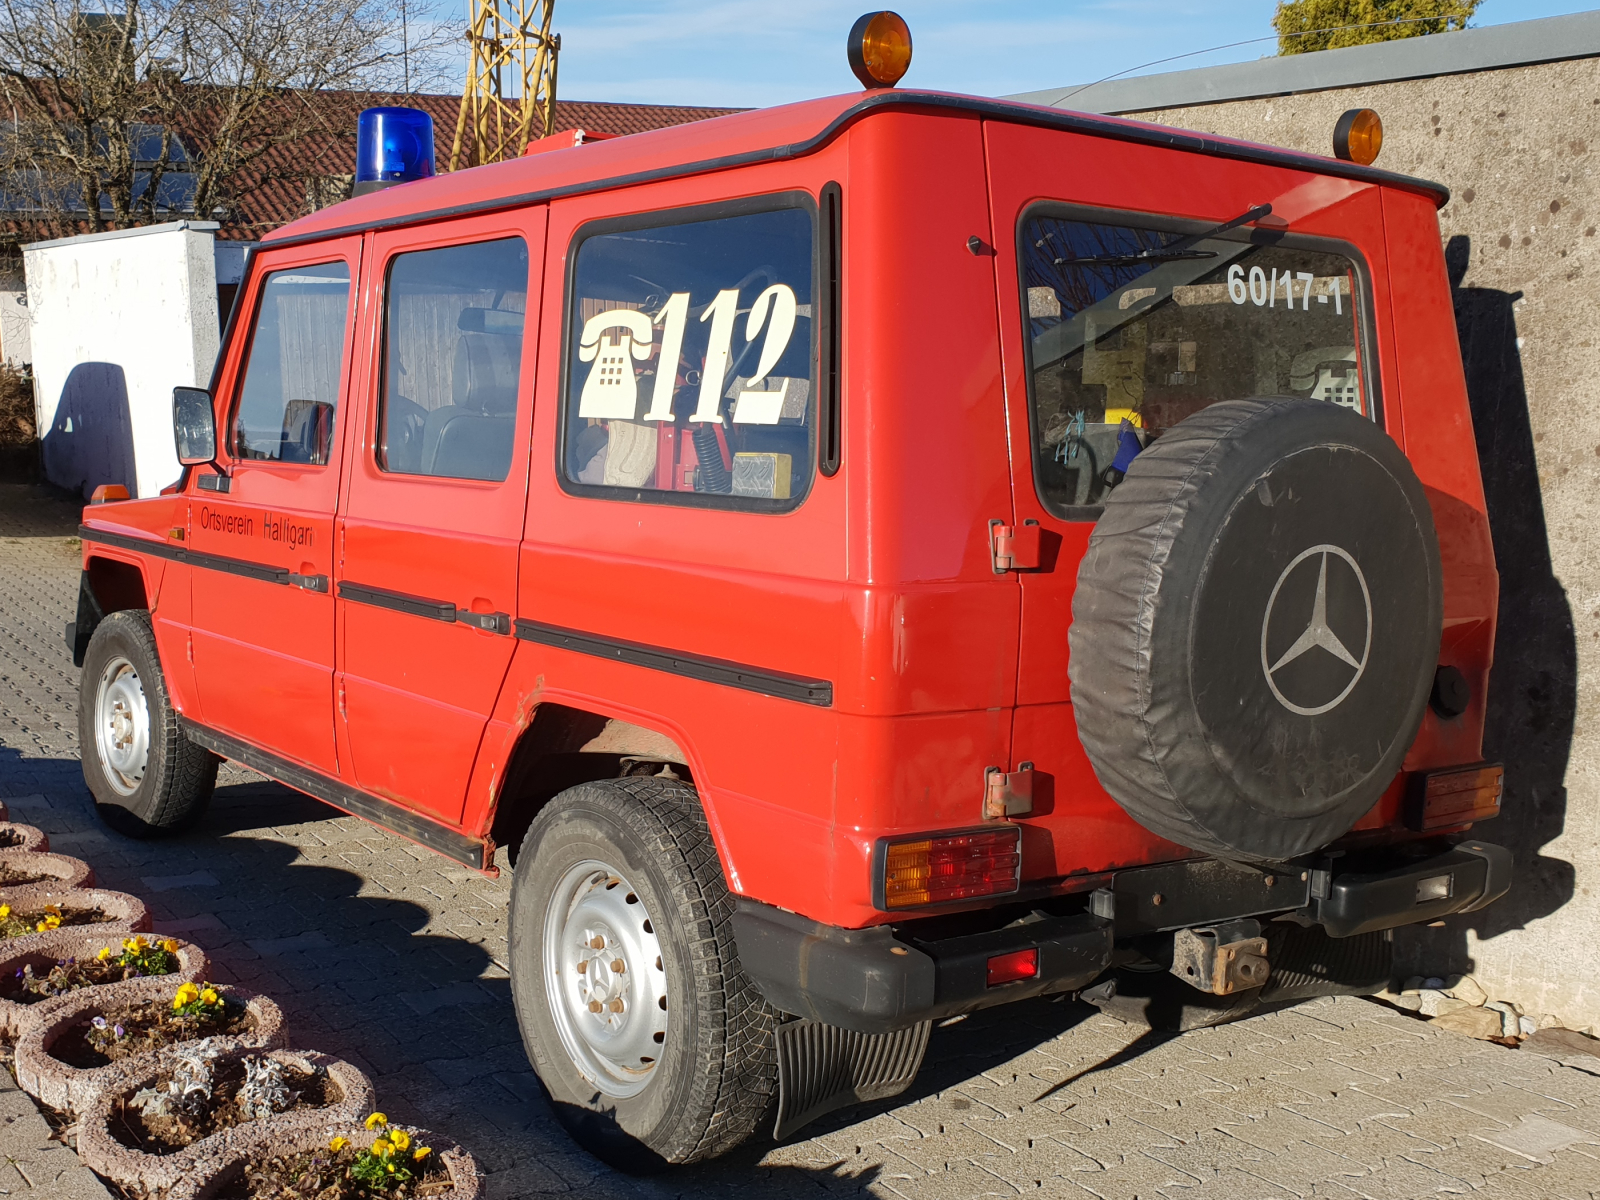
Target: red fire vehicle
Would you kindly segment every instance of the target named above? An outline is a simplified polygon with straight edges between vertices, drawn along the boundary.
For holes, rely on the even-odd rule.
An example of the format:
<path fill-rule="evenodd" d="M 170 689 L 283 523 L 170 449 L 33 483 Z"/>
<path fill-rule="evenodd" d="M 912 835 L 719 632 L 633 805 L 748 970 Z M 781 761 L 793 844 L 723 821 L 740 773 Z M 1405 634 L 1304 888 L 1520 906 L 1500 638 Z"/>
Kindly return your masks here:
<path fill-rule="evenodd" d="M 1374 991 L 1388 978 L 1393 928 L 1485 906 L 1510 886 L 1510 855 L 1467 831 L 1499 810 L 1500 769 L 1480 760 L 1498 586 L 1436 218 L 1445 189 L 1367 165 L 1022 104 L 879 88 L 548 152 L 364 194 L 278 230 L 253 255 L 209 390 L 174 394 L 182 479 L 159 496 L 88 507 L 79 618 L 68 634 L 80 665 L 83 768 L 106 822 L 134 836 L 185 828 L 200 816 L 225 757 L 490 874 L 497 845 L 510 848 L 512 985 L 529 1054 L 562 1119 L 585 1145 L 619 1162 L 686 1162 L 723 1152 L 774 1119 L 780 1136 L 841 1102 L 896 1094 L 918 1070 L 934 1020 L 1041 994 L 1075 993 L 1115 1011 L 1186 1027 L 1313 995 Z"/>

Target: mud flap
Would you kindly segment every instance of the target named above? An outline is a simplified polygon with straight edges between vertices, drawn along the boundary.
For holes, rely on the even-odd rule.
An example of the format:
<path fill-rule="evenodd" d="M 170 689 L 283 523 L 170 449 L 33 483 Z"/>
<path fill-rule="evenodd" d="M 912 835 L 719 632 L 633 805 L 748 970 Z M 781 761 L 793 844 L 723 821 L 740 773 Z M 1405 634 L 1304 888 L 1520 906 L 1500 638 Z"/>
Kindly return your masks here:
<path fill-rule="evenodd" d="M 780 1025 L 777 1030 L 779 1096 L 774 1138 L 780 1141 L 824 1114 L 852 1104 L 900 1095 L 912 1083 L 926 1054 L 932 1023 L 926 1020 L 903 1030 L 880 1034 L 861 1034 L 804 1018 Z"/>

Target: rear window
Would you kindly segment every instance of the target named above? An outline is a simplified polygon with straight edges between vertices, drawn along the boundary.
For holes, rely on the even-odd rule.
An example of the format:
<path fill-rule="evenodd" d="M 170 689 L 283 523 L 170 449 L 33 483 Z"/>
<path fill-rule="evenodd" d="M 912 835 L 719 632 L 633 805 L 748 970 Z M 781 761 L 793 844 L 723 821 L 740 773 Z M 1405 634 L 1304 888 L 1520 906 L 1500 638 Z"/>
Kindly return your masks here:
<path fill-rule="evenodd" d="M 783 512 L 799 503 L 810 487 L 814 449 L 813 211 L 807 198 L 761 202 L 766 209 L 688 219 L 680 213 L 589 227 L 575 249 L 569 294 L 562 474 L 567 490 L 622 499 Z"/>
<path fill-rule="evenodd" d="M 1027 317 L 1033 451 L 1040 496 L 1047 509 L 1064 518 L 1093 519 L 1134 452 L 1189 415 L 1219 401 L 1257 397 L 1299 397 L 1339 404 L 1371 417 L 1377 399 L 1363 332 L 1364 291 L 1356 261 L 1328 247 L 1269 230 L 1243 229 L 1216 234 L 1142 218 L 1137 223 L 1073 213 L 1033 212 L 1021 226 L 1022 299 Z"/>

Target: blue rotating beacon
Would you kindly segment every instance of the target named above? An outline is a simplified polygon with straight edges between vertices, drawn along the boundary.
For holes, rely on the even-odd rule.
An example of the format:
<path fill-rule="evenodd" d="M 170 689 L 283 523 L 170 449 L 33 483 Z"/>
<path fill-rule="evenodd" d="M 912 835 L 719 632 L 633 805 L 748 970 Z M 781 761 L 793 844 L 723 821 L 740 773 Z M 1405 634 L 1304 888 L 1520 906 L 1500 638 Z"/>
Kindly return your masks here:
<path fill-rule="evenodd" d="M 434 134 L 432 117 L 424 111 L 405 107 L 375 107 L 362 110 L 358 119 L 357 162 L 352 195 L 358 196 L 410 181 L 431 177 L 435 174 Z"/>

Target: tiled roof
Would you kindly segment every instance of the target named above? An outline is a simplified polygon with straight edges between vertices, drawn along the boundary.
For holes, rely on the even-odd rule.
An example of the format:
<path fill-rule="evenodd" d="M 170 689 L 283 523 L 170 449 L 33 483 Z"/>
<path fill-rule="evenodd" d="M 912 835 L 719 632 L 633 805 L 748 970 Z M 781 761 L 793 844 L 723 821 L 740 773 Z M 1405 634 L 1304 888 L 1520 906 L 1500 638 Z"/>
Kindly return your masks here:
<path fill-rule="evenodd" d="M 402 105 L 426 110 L 434 119 L 436 158 L 441 172 L 448 167 L 461 99 L 452 95 L 383 95 L 327 92 L 315 95 L 329 132 L 273 149 L 233 184 L 233 204 L 222 220 L 221 238 L 254 239 L 310 211 L 308 192 L 315 180 L 349 176 L 354 172 L 356 116 L 362 108 L 378 105 Z M 568 101 L 557 99 L 555 129 L 581 128 L 604 133 L 630 134 L 684 124 L 739 111 L 734 109 Z M 191 149 L 205 153 L 205 139 L 191 136 Z"/>
<path fill-rule="evenodd" d="M 321 181 L 336 181 L 337 188 L 322 203 L 343 197 L 337 187 L 346 187 L 354 170 L 356 117 L 363 108 L 395 104 L 423 109 L 434 118 L 437 168 L 447 170 L 461 101 L 456 95 L 325 92 L 284 94 L 283 104 L 308 105 L 326 130 L 273 148 L 230 180 L 230 198 L 226 212 L 210 214 L 160 213 L 158 220 L 174 219 L 183 215 L 220 220 L 219 238 L 251 241 L 319 207 L 310 200 Z M 607 103 L 557 100 L 555 127 L 558 131 L 578 128 L 617 135 L 640 133 L 742 111 L 737 109 Z M 90 232 L 93 227 L 83 218 L 54 221 L 40 217 L 0 214 L 0 249 L 20 243 Z M 178 129 L 179 136 L 191 154 L 203 155 L 209 147 L 203 129 Z"/>

